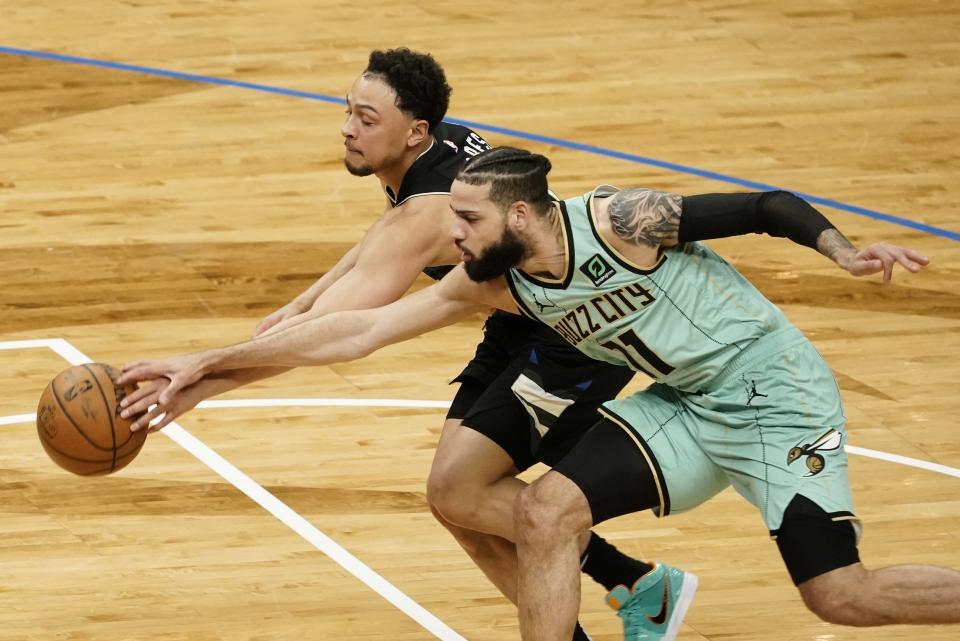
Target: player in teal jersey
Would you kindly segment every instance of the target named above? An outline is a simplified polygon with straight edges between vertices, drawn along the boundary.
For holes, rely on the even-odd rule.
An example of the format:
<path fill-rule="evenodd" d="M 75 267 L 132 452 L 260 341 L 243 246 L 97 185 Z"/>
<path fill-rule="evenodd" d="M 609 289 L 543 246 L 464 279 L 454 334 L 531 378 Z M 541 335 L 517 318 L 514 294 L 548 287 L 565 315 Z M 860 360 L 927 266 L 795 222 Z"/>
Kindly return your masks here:
<path fill-rule="evenodd" d="M 358 358 L 386 345 L 453 322 L 488 306 L 527 314 L 551 326 L 586 354 L 647 372 L 657 380 L 650 388 L 604 406 L 605 416 L 553 470 L 521 492 L 515 511 L 520 567 L 520 614 L 523 639 L 561 641 L 573 631 L 579 599 L 578 539 L 592 524 L 629 512 L 652 508 L 661 516 L 696 506 L 730 484 L 758 507 L 807 606 L 825 620 L 852 625 L 960 622 L 960 571 L 917 565 L 867 571 L 860 563 L 856 545 L 859 534 L 846 477 L 844 417 L 837 387 L 827 366 L 804 336 L 735 270 L 697 240 L 761 231 L 814 247 L 855 276 L 883 271 L 888 280 L 895 262 L 917 272 L 928 260 L 908 249 L 881 243 L 858 252 L 821 214 L 801 200 L 784 192 L 684 197 L 658 191 L 602 189 L 556 204 L 546 194 L 547 159 L 521 150 L 500 147 L 465 164 L 451 190 L 451 206 L 458 219 L 452 231 L 464 263 L 438 284 L 380 309 L 339 313 L 286 328 L 272 335 L 224 348 L 126 367 L 121 383 L 167 376 L 172 381 L 159 399 L 160 408 L 173 402 L 180 390 L 211 373 L 258 365 L 293 366 L 324 364 Z M 607 599 L 623 616 L 628 639 L 674 639 L 688 603 L 692 577 L 659 567 L 632 585 L 613 588 Z"/>

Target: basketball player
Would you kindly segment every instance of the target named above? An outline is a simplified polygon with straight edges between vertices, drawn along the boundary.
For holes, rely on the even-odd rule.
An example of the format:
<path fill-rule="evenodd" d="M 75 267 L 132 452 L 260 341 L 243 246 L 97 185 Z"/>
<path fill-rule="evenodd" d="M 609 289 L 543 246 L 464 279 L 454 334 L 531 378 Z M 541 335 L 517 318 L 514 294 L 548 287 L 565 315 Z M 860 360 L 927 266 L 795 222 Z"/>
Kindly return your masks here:
<path fill-rule="evenodd" d="M 615 397 L 634 375 L 629 368 L 592 360 L 570 346 L 549 328 L 527 318 L 500 312 L 489 317 L 475 357 L 455 380 L 460 384 L 444 424 L 427 485 L 428 502 L 433 513 L 497 587 L 516 603 L 516 560 L 512 514 L 514 497 L 524 484 L 514 476 L 538 462 L 553 463 L 559 460 L 595 421 L 599 404 Z M 341 130 L 344 140 L 346 169 L 356 176 L 376 175 L 386 195 L 386 211 L 333 269 L 295 299 L 257 325 L 254 335 L 336 311 L 378 307 L 397 300 L 414 282 L 421 270 L 438 277 L 459 261 L 459 252 L 448 236 L 455 219 L 449 207 L 449 187 L 464 160 L 490 147 L 478 134 L 462 126 L 442 122 L 451 93 L 442 69 L 431 56 L 400 49 L 371 52 L 368 65 L 347 94 L 347 115 Z M 632 584 L 654 567 L 625 556 L 597 535 L 584 536 L 584 571 L 609 589 L 623 583 Z M 165 416 L 158 429 L 201 400 L 241 384 L 286 370 L 262 368 L 206 381 Z M 576 641 L 588 639 L 579 626 L 572 638 Z"/>
<path fill-rule="evenodd" d="M 883 271 L 888 281 L 897 262 L 916 272 L 929 261 L 910 249 L 879 243 L 859 252 L 820 213 L 792 194 L 777 192 L 684 197 L 652 190 L 601 188 L 558 204 L 547 196 L 548 159 L 522 150 L 498 148 L 467 162 L 452 185 L 450 206 L 458 218 L 452 232 L 464 262 L 439 283 L 381 309 L 337 313 L 237 345 L 164 360 L 127 365 L 121 383 L 167 376 L 172 381 L 159 398 L 161 408 L 174 401 L 179 390 L 210 373 L 265 364 L 292 367 L 356 359 L 386 345 L 456 321 L 486 306 L 524 313 L 550 326 L 586 354 L 646 372 L 658 382 L 626 399 L 604 403 L 603 417 L 554 469 L 520 492 L 515 511 L 518 540 L 521 634 L 528 641 L 563 641 L 574 629 L 579 598 L 578 537 L 596 522 L 647 508 L 661 517 L 695 507 L 730 484 L 758 508 L 807 607 L 826 621 L 851 625 L 960 622 L 960 572 L 921 564 L 867 571 L 860 563 L 857 547 L 859 532 L 846 475 L 844 413 L 833 374 L 807 339 L 739 273 L 698 240 L 755 232 L 785 237 L 817 249 L 855 276 Z M 659 638 L 673 639 L 687 604 L 691 576 L 660 566 L 633 585 L 614 588 L 608 599 L 621 610 L 630 640 L 650 638 L 638 623 L 662 624 Z"/>

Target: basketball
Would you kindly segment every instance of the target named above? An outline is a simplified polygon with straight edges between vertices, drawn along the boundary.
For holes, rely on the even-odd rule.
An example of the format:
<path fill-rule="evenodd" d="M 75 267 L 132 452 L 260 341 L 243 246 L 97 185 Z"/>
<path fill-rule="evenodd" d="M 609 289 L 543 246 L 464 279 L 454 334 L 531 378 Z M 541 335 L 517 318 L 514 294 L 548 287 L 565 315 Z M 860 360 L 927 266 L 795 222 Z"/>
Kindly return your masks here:
<path fill-rule="evenodd" d="M 134 386 L 119 388 L 114 383 L 120 373 L 111 366 L 99 363 L 89 363 L 71 367 L 58 374 L 46 387 L 40 398 L 36 421 L 39 438 L 45 451 L 56 464 L 74 474 L 86 476 L 110 474 L 128 465 L 138 454 L 147 435 L 146 429 L 135 432 L 130 431 L 131 420 L 121 419 L 119 403 L 125 395 L 134 391 Z"/>

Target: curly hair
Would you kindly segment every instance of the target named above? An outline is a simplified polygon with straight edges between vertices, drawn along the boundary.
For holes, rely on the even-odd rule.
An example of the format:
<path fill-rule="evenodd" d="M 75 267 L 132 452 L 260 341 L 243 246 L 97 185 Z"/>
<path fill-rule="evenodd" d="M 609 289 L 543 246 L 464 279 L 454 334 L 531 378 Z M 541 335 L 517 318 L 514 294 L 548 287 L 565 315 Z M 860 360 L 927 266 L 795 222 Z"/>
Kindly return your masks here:
<path fill-rule="evenodd" d="M 417 119 L 426 120 L 431 133 L 445 116 L 451 91 L 442 68 L 430 55 L 412 51 L 406 48 L 372 51 L 364 75 L 376 76 L 393 89 L 397 96 L 395 104 L 398 108 Z"/>

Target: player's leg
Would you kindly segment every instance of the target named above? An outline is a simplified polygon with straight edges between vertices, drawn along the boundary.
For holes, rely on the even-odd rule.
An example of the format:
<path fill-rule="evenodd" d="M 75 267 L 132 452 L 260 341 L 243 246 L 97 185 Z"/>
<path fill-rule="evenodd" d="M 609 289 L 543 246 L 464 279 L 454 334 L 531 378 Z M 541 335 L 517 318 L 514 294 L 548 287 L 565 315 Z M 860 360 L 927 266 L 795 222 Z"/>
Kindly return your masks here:
<path fill-rule="evenodd" d="M 521 638 L 525 641 L 547 641 L 569 638 L 574 630 L 580 603 L 580 581 L 578 536 L 589 529 L 592 524 L 589 504 L 578 486 L 566 477 L 555 471 L 550 471 L 521 493 L 515 506 L 518 537 L 519 576 L 518 591 Z"/>
<path fill-rule="evenodd" d="M 869 570 L 860 563 L 857 548 L 857 533 L 852 521 L 828 514 L 813 501 L 798 494 L 786 510 L 782 524 L 777 533 L 777 543 L 791 576 L 808 608 L 823 620 L 831 623 L 854 626 L 872 626 L 903 623 L 924 624 L 960 622 L 960 572 L 952 569 L 926 565 L 901 565 Z"/>
<path fill-rule="evenodd" d="M 527 484 L 513 477 L 518 471 L 515 459 L 526 467 L 532 459 L 529 448 L 525 448 L 526 438 L 510 438 L 518 423 L 517 412 L 523 414 L 516 401 L 495 392 L 498 388 L 495 382 L 484 390 L 483 398 L 473 403 L 478 406 L 505 409 L 507 414 L 492 410 L 486 415 L 489 422 L 476 418 L 477 424 L 487 426 L 487 431 L 514 451 L 512 455 L 482 432 L 462 426 L 460 419 L 453 418 L 464 399 L 473 399 L 478 388 L 477 382 L 467 378 L 463 383 L 452 406 L 439 441 L 428 483 L 428 501 L 435 516 L 495 586 L 513 603 L 517 602 L 517 558 L 515 544 L 503 536 L 513 538 L 513 505 L 517 492 Z M 574 641 L 588 641 L 588 637 L 578 623 L 570 637 Z M 587 537 L 584 533 L 580 547 L 585 547 Z M 526 425 L 520 421 L 522 433 L 526 434 Z M 500 403 L 498 398 L 509 402 Z"/>
<path fill-rule="evenodd" d="M 523 639 L 561 639 L 570 626 L 579 602 L 578 561 L 574 539 L 593 524 L 624 514 L 651 508 L 661 516 L 691 508 L 709 498 L 728 484 L 721 471 L 709 461 L 683 429 L 674 399 L 660 385 L 604 407 L 609 418 L 599 421 L 554 469 L 521 493 L 515 508 L 520 577 L 519 594 Z M 696 589 L 696 576 L 659 563 L 655 568 L 630 585 L 616 586 L 608 596 L 608 601 L 624 620 L 625 639 L 674 639 Z"/>
<path fill-rule="evenodd" d="M 473 398 L 479 383 L 470 379 L 464 381 L 452 407 L 438 446 L 428 482 L 428 500 L 434 513 L 445 522 L 467 530 L 495 535 L 511 541 L 515 540 L 513 520 L 513 501 L 526 484 L 514 475 L 540 461 L 551 464 L 563 457 L 582 437 L 588 421 L 595 422 L 600 398 L 589 397 L 573 400 L 556 422 L 557 427 L 544 437 L 534 438 L 524 404 L 519 401 L 511 388 L 518 375 L 508 367 L 503 374 L 489 384 L 474 402 L 460 426 L 452 417 L 463 398 Z M 586 533 L 580 543 L 584 572 L 609 589 L 621 583 L 630 585 L 654 566 L 629 558 L 599 536 Z M 471 544 L 465 538 L 454 533 L 464 546 Z"/>
<path fill-rule="evenodd" d="M 857 548 L 859 523 L 853 514 L 853 504 L 847 473 L 845 418 L 837 385 L 828 366 L 808 341 L 798 334 L 780 341 L 765 341 L 752 360 L 711 393 L 685 397 L 688 413 L 701 415 L 698 436 L 706 443 L 722 443 L 710 456 L 725 469 L 737 491 L 757 506 L 776 541 L 792 579 L 809 609 L 828 622 L 864 626 L 892 623 L 937 623 L 960 622 L 960 571 L 914 564 L 868 571 L 860 562 Z M 715 421 L 717 407 L 723 410 L 723 422 Z"/>
<path fill-rule="evenodd" d="M 481 432 L 464 427 L 461 419 L 448 418 L 438 443 L 427 484 L 427 495 L 430 506 L 448 523 L 475 531 L 499 536 L 510 540 L 514 539 L 512 518 L 513 502 L 516 495 L 525 484 L 514 476 L 518 471 L 511 455 L 493 440 Z"/>
<path fill-rule="evenodd" d="M 918 564 L 892 566 L 870 571 L 858 563 L 814 578 L 799 586 L 800 592 L 809 609 L 826 622 L 854 626 L 874 626 L 890 624 L 935 624 L 960 623 L 960 572 L 952 569 Z"/>
<path fill-rule="evenodd" d="M 516 551 L 513 543 L 494 532 L 505 529 L 495 511 L 490 518 L 486 500 L 476 488 L 486 487 L 502 479 L 516 481 L 511 475 L 515 471 L 513 460 L 500 448 L 478 432 L 461 427 L 462 419 L 448 418 L 444 425 L 427 485 L 427 498 L 432 512 L 486 576 L 507 598 L 516 604 Z M 485 532 L 473 527 L 464 527 L 456 523 L 474 523 L 479 512 L 485 516 L 484 523 L 491 532 Z M 492 501 L 508 501 L 505 510 L 507 519 L 512 519 L 513 494 L 503 499 L 503 493 L 493 492 L 498 498 Z M 463 484 L 466 480 L 458 466 L 466 466 L 473 479 L 464 493 Z M 460 507 L 457 502 L 467 495 L 474 495 L 463 500 L 472 501 L 473 505 Z"/>

